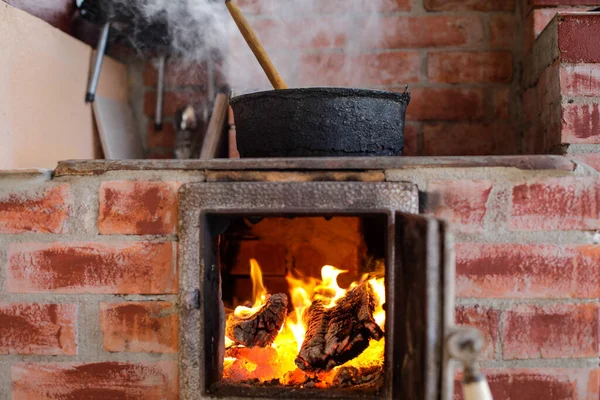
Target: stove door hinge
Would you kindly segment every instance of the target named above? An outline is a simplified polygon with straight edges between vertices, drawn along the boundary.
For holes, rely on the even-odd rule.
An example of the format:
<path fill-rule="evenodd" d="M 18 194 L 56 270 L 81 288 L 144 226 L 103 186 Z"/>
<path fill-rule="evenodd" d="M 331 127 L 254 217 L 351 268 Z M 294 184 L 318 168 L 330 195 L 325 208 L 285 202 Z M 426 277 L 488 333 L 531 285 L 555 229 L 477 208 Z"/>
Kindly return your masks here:
<path fill-rule="evenodd" d="M 184 295 L 184 305 L 187 310 L 192 310 L 199 309 L 200 307 L 200 296 L 199 289 L 196 289 L 190 292 L 186 292 Z"/>

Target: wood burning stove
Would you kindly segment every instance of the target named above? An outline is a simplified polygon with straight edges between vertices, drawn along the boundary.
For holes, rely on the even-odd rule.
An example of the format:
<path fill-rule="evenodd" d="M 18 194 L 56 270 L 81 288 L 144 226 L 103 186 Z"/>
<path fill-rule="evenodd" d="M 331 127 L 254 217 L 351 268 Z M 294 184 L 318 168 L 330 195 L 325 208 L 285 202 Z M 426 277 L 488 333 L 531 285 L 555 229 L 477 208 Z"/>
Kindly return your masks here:
<path fill-rule="evenodd" d="M 185 185 L 181 190 L 179 270 L 181 275 L 182 315 L 181 315 L 181 379 L 187 393 L 183 397 L 208 399 L 208 398 L 269 398 L 451 399 L 453 375 L 448 363 L 444 339 L 453 330 L 453 257 L 445 223 L 418 214 L 418 191 L 413 183 L 330 181 L 330 182 L 210 182 Z M 384 288 L 385 310 L 384 336 L 380 358 L 371 358 L 371 368 L 350 362 L 351 368 L 344 361 L 349 357 L 342 347 L 359 335 L 359 358 L 371 349 L 376 337 L 366 338 L 368 348 L 364 351 L 364 332 L 354 335 L 342 344 L 336 343 L 323 357 L 327 362 L 314 364 L 308 368 L 292 368 L 288 375 L 277 376 L 279 366 L 258 364 L 285 363 L 276 345 L 260 350 L 261 346 L 239 344 L 245 340 L 225 337 L 233 307 L 249 297 L 253 286 L 249 277 L 250 267 L 236 277 L 230 270 L 244 268 L 249 259 L 260 258 L 260 250 L 240 255 L 240 240 L 262 240 L 278 223 L 283 229 L 274 233 L 280 236 L 301 236 L 300 228 L 306 221 L 321 221 L 320 227 L 338 220 L 351 226 L 360 226 L 361 242 L 356 257 L 347 258 L 348 269 L 353 269 L 353 278 L 359 285 L 374 276 L 367 266 L 380 256 L 385 268 L 380 272 Z M 278 278 L 283 287 L 266 281 L 273 272 L 265 272 L 265 287 L 274 286 L 267 296 L 280 293 L 289 299 L 289 312 L 294 313 L 293 297 L 286 289 L 286 274 L 309 273 L 311 278 L 316 278 L 313 269 L 316 257 L 300 260 L 302 251 L 295 249 L 287 265 L 271 267 L 287 270 L 271 277 L 270 282 L 276 282 Z M 343 297 L 354 289 L 347 286 L 336 304 L 344 303 Z M 266 367 L 267 373 L 262 377 L 254 373 L 258 367 Z M 346 327 L 356 327 L 351 318 L 342 319 Z M 267 306 L 264 297 L 254 312 Z M 229 368 L 237 362 L 237 376 Z M 282 331 L 273 333 L 280 336 L 286 327 L 275 326 Z M 295 367 L 302 366 L 297 353 Z M 269 246 L 255 247 L 268 252 Z M 356 315 L 356 321 L 364 321 L 363 316 Z M 366 287 L 374 297 L 373 287 Z M 322 324 L 321 330 L 332 324 Z M 268 261 L 262 266 L 267 271 Z M 356 329 L 365 329 L 365 324 Z"/>

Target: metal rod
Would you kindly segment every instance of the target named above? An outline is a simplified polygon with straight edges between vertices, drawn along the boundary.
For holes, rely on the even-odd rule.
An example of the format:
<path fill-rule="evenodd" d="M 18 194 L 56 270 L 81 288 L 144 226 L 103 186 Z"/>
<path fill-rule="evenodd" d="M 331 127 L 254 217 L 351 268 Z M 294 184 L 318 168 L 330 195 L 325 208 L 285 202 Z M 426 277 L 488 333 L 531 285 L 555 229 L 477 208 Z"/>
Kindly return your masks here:
<path fill-rule="evenodd" d="M 110 26 L 110 22 L 108 22 L 103 25 L 96 51 L 96 57 L 94 65 L 94 69 L 90 80 L 88 86 L 88 88 L 85 99 L 86 102 L 93 102 L 95 98 L 96 91 L 100 75 L 103 58 L 106 48 Z"/>
<path fill-rule="evenodd" d="M 157 94 L 155 116 L 155 131 L 157 132 L 162 131 L 163 124 L 162 117 L 163 106 L 164 88 L 165 61 L 166 57 L 163 55 L 159 57 L 158 65 Z"/>

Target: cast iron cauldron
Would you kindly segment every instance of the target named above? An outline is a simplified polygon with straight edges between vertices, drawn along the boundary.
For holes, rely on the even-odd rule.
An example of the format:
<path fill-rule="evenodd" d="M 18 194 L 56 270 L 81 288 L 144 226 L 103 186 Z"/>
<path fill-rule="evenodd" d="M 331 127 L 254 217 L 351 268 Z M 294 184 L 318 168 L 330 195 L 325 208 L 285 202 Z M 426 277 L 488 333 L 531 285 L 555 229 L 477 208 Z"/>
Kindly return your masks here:
<path fill-rule="evenodd" d="M 377 90 L 328 87 L 330 88 L 305 88 L 265 91 L 233 97 L 230 102 L 234 113 L 237 137 L 237 144 L 241 157 L 251 158 L 262 157 L 372 156 L 399 156 L 403 152 L 405 112 L 410 99 L 410 92 L 399 93 Z"/>

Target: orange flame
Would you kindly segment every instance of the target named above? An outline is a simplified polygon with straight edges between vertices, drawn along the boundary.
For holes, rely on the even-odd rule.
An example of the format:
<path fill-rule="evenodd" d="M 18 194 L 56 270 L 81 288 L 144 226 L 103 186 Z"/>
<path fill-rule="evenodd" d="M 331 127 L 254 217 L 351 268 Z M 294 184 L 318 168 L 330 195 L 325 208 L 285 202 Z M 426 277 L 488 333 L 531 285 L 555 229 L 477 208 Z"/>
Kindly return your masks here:
<path fill-rule="evenodd" d="M 263 283 L 262 276 L 262 272 L 258 263 L 255 259 L 250 259 L 250 273 L 253 286 L 253 307 L 238 306 L 234 311 L 234 315 L 240 317 L 249 317 L 258 311 L 266 302 L 267 291 Z"/>
<path fill-rule="evenodd" d="M 271 350 L 258 348 L 246 349 L 245 358 L 225 357 L 223 377 L 238 380 L 258 379 L 263 382 L 276 378 L 284 385 L 299 382 L 303 379 L 304 373 L 298 369 L 294 362 L 305 338 L 306 330 L 302 318 L 305 311 L 317 298 L 328 308 L 333 307 L 348 291 L 338 286 L 337 277 L 346 271 L 338 269 L 330 265 L 325 265 L 321 270 L 321 280 L 311 277 L 296 278 L 290 274 L 286 276 L 294 312 L 288 314 L 287 318 L 280 332 L 271 346 Z M 234 311 L 235 316 L 250 316 L 259 310 L 266 302 L 267 291 L 262 280 L 262 273 L 256 260 L 251 258 L 250 263 L 253 288 L 253 307 L 238 306 Z M 343 365 L 345 366 L 364 367 L 381 365 L 384 353 L 384 340 L 371 342 L 369 347 L 359 356 Z M 382 307 L 385 302 L 385 287 L 383 278 L 372 278 L 367 280 L 374 295 L 375 304 L 374 319 L 383 330 L 385 323 L 385 312 Z M 323 382 L 331 382 L 338 366 L 331 371 L 323 373 L 320 377 Z M 234 343 L 226 337 L 227 348 Z M 353 283 L 351 288 L 357 285 Z"/>
<path fill-rule="evenodd" d="M 294 313 L 288 315 L 284 326 L 289 328 L 294 338 L 297 350 L 299 351 L 304 340 L 305 336 L 305 328 L 302 319 L 304 312 L 312 303 L 311 296 L 317 284 L 317 280 L 313 278 L 309 278 L 304 281 L 299 279 L 295 279 L 290 273 L 286 277 L 290 291 L 291 297 L 291 302 L 294 308 Z"/>
<path fill-rule="evenodd" d="M 337 283 L 337 277 L 342 273 L 346 273 L 347 271 L 338 269 L 329 265 L 324 265 L 321 270 L 321 274 L 322 282 L 316 286 L 314 298 L 316 300 L 321 300 L 326 308 L 330 308 L 334 306 L 338 300 L 344 297 L 347 291 L 339 287 Z"/>
<path fill-rule="evenodd" d="M 371 286 L 376 302 L 375 303 L 375 308 L 373 316 L 376 322 L 383 331 L 385 327 L 385 312 L 383 308 L 383 304 L 385 303 L 385 291 L 384 278 L 373 278 L 368 281 Z"/>

